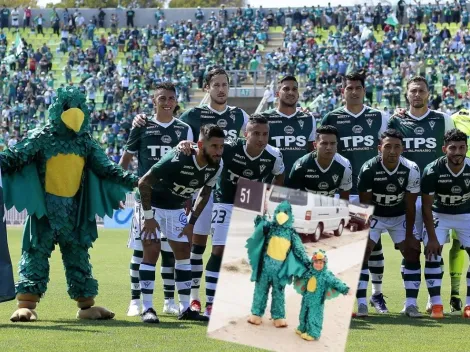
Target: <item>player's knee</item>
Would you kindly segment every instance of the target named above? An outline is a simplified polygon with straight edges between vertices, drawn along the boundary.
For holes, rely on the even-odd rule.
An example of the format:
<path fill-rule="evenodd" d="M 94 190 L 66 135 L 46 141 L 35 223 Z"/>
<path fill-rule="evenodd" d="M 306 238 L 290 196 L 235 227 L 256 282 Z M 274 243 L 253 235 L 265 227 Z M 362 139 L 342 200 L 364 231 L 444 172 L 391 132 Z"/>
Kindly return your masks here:
<path fill-rule="evenodd" d="M 207 242 L 207 235 L 193 234 L 192 239 L 192 244 L 198 245 L 201 246 L 206 246 Z"/>
<path fill-rule="evenodd" d="M 224 253 L 224 250 L 225 246 L 217 245 L 213 245 L 212 251 L 212 255 L 220 257 L 222 257 Z"/>
<path fill-rule="evenodd" d="M 419 263 L 420 261 L 420 251 L 414 249 L 410 249 L 406 248 L 402 251 L 403 258 L 404 258 L 406 262 L 411 263 Z"/>

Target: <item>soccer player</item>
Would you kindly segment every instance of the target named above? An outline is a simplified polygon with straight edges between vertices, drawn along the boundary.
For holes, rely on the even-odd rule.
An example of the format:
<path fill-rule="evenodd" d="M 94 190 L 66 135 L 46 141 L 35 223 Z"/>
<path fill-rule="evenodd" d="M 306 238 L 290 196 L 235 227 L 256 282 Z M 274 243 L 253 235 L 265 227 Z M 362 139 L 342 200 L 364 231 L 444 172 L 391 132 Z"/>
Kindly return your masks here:
<path fill-rule="evenodd" d="M 377 155 L 377 150 L 381 133 L 386 130 L 387 123 L 387 119 L 383 112 L 364 105 L 365 87 L 365 79 L 362 73 L 356 72 L 344 76 L 342 84 L 342 91 L 346 104 L 324 116 L 320 125 L 328 125 L 335 126 L 338 130 L 339 140 L 338 153 L 345 158 L 350 161 L 352 168 L 352 185 L 350 199 L 352 203 L 358 203 L 357 186 L 358 175 L 364 163 Z M 369 259 L 369 270 L 372 277 L 372 295 L 371 300 L 377 312 L 382 313 L 388 312 L 382 292 L 382 281 L 384 270 L 384 258 L 380 238 Z"/>
<path fill-rule="evenodd" d="M 190 126 L 172 116 L 177 104 L 176 90 L 174 85 L 170 83 L 162 83 L 155 87 L 153 101 L 155 108 L 155 115 L 147 123 L 145 127 L 134 127 L 131 131 L 122 157 L 119 163 L 126 170 L 136 153 L 138 161 L 138 176 L 142 176 L 169 151 L 182 140 L 193 139 L 193 134 Z M 137 316 L 142 313 L 142 321 L 152 323 L 158 321 L 152 302 L 155 278 L 155 267 L 160 251 L 160 242 L 152 242 L 143 247 L 140 237 L 141 227 L 144 220 L 141 208 L 139 191 L 135 193 L 136 199 L 130 234 L 129 247 L 134 250 L 130 265 L 131 287 L 131 300 L 127 316 Z M 166 267 L 164 282 L 164 295 L 165 299 L 163 313 L 178 314 L 179 310 L 174 301 L 174 257 L 166 238 L 162 238 L 161 246 L 167 250 L 162 252 L 162 261 L 165 261 Z M 151 283 L 146 287 L 141 288 L 140 282 Z M 143 306 L 142 311 L 140 298 L 142 292 Z"/>
<path fill-rule="evenodd" d="M 185 155 L 175 148 L 169 152 L 142 177 L 139 183 L 139 189 L 145 221 L 141 237 L 144 242 L 158 241 L 161 234 L 166 237 L 175 256 L 175 280 L 179 298 L 180 312 L 178 319 L 183 320 L 208 320 L 190 307 L 191 267 L 190 259 L 191 253 L 190 245 L 194 229 L 194 225 L 204 209 L 212 193 L 212 189 L 221 173 L 223 165 L 221 158 L 223 152 L 225 134 L 221 128 L 212 124 L 202 126 L 197 147 L 190 156 Z M 196 200 L 188 223 L 183 204 L 202 188 Z M 156 208 L 152 211 L 152 206 Z"/>
<path fill-rule="evenodd" d="M 313 143 L 316 150 L 304 156 L 297 160 L 291 170 L 289 177 L 286 182 L 286 187 L 294 188 L 322 195 L 330 196 L 334 197 L 335 193 L 339 192 L 341 199 L 349 200 L 349 192 L 352 187 L 352 167 L 348 160 L 337 153 L 338 137 L 338 132 L 336 128 L 332 126 L 321 126 L 316 131 L 316 139 Z"/>
<path fill-rule="evenodd" d="M 389 129 L 381 134 L 380 143 L 378 147 L 379 155 L 371 159 L 364 164 L 359 174 L 358 185 L 360 203 L 374 205 L 374 212 L 371 221 L 369 237 L 357 291 L 358 309 L 356 316 L 361 317 L 368 316 L 367 300 L 366 298 L 369 275 L 367 268 L 369 258 L 374 247 L 381 237 L 382 232 L 388 232 L 396 246 L 401 250 L 402 255 L 406 258 L 409 252 L 413 257 L 408 258 L 409 263 L 419 261 L 419 254 L 415 251 L 407 251 L 407 242 L 415 243 L 413 230 L 416 210 L 415 204 L 420 188 L 420 174 L 418 166 L 413 162 L 401 156 L 403 152 L 403 136 L 395 130 Z M 405 281 L 406 299 L 410 307 L 416 307 L 416 299 L 408 289 L 407 283 Z"/>
<path fill-rule="evenodd" d="M 279 81 L 277 94 L 279 98 L 277 108 L 264 111 L 261 115 L 267 119 L 269 124 L 270 134 L 269 144 L 279 149 L 283 156 L 286 174 L 289 174 L 292 167 L 296 160 L 313 150 L 313 146 L 312 142 L 315 140 L 316 122 L 314 117 L 310 114 L 297 110 L 297 103 L 299 98 L 298 83 L 294 76 L 285 76 Z"/>
<path fill-rule="evenodd" d="M 444 144 L 441 150 L 446 154 L 426 166 L 422 178 L 422 208 L 425 230 L 423 235 L 425 247 L 426 263 L 432 259 L 440 257 L 442 248 L 448 237 L 450 230 L 455 230 L 458 240 L 470 255 L 470 231 L 468 225 L 470 218 L 470 159 L 465 156 L 468 151 L 467 140 L 468 136 L 460 130 L 452 129 L 444 134 Z M 440 292 L 442 275 L 437 268 L 432 273 L 425 274 L 432 305 L 431 318 L 443 318 L 443 307 Z M 470 318 L 470 267 L 467 273 L 467 295 L 463 318 Z"/>
<path fill-rule="evenodd" d="M 465 255 L 465 251 L 462 249 L 461 244 L 457 238 L 456 232 L 452 230 L 451 233 L 452 241 L 452 245 L 449 251 L 449 270 L 451 281 L 451 296 L 450 300 L 451 314 L 460 315 L 462 312 L 462 302 L 460 298 L 460 283 L 464 265 Z M 463 109 L 451 116 L 456 128 L 470 136 L 470 111 L 466 109 Z M 468 92 L 470 92 L 470 79 L 467 83 Z M 467 151 L 467 157 L 470 157 L 470 151 Z"/>
<path fill-rule="evenodd" d="M 407 81 L 406 98 L 407 102 L 410 106 L 403 116 L 393 115 L 388 122 L 388 127 L 395 129 L 401 133 L 404 137 L 404 149 L 403 156 L 417 164 L 421 171 L 430 163 L 442 155 L 442 150 L 443 142 L 442 137 L 446 131 L 454 128 L 454 124 L 451 118 L 446 114 L 428 109 L 429 95 L 428 83 L 424 77 L 416 76 Z M 408 286 L 413 292 L 413 297 L 417 297 L 421 281 L 421 267 L 420 262 L 409 264 L 404 260 L 402 264 L 402 271 Z M 421 236 L 423 232 L 423 223 L 421 207 L 421 199 L 419 196 L 416 205 L 416 210 L 415 231 Z M 439 262 L 427 261 L 424 272 L 426 276 L 439 270 L 442 276 L 441 259 L 439 255 Z M 421 315 L 418 310 L 408 310 L 407 315 L 411 317 L 420 317 Z M 412 248 L 420 252 L 420 248 L 415 244 Z M 428 302 L 427 310 L 431 310 L 432 302 Z M 403 312 L 406 312 L 406 303 Z"/>
<path fill-rule="evenodd" d="M 200 127 L 209 124 L 214 124 L 223 129 L 226 137 L 237 139 L 241 132 L 245 131 L 246 126 L 249 116 L 245 111 L 237 107 L 228 106 L 227 102 L 229 90 L 229 77 L 226 71 L 220 68 L 215 68 L 208 73 L 205 79 L 205 90 L 210 94 L 210 101 L 208 105 L 193 108 L 185 112 L 181 115 L 180 120 L 191 126 L 195 139 L 198 136 Z M 211 225 L 211 213 L 213 205 L 213 196 L 211 195 L 208 203 L 195 225 L 191 253 L 192 278 L 191 299 L 191 309 L 201 312 L 201 306 L 199 293 L 203 264 L 203 258 Z M 138 115 L 134 120 L 133 125 L 145 125 L 145 115 Z M 167 270 L 162 264 L 162 271 Z"/>

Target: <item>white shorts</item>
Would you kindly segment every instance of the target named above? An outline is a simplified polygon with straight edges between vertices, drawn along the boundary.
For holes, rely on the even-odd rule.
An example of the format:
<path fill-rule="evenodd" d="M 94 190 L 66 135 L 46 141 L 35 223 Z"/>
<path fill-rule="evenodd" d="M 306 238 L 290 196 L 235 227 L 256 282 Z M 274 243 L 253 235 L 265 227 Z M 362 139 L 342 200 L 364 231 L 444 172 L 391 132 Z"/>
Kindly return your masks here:
<path fill-rule="evenodd" d="M 211 233 L 212 235 L 212 245 L 218 245 L 225 246 L 229 229 L 232 213 L 233 208 L 233 204 L 216 203 L 213 208 L 212 215 Z"/>
<path fill-rule="evenodd" d="M 209 235 L 211 231 L 211 223 L 213 203 L 213 191 L 205 207 L 200 215 L 197 220 L 194 227 L 193 232 L 194 234 L 203 235 Z M 199 193 L 197 193 L 193 199 L 194 202 L 196 200 Z"/>
<path fill-rule="evenodd" d="M 434 223 L 436 235 L 440 245 L 450 242 L 450 230 L 455 230 L 458 239 L 463 247 L 466 248 L 470 247 L 470 229 L 469 225 L 470 218 L 470 214 L 461 214 L 457 215 L 438 213 L 433 212 Z M 424 243 L 426 245 L 428 241 L 427 231 L 425 230 L 423 231 Z"/>
<path fill-rule="evenodd" d="M 372 216 L 370 220 L 370 230 L 369 235 L 370 239 L 376 243 L 378 242 L 380 238 L 382 233 L 387 233 L 387 231 L 395 244 L 400 243 L 404 241 L 406 236 L 406 230 L 405 215 L 395 217 L 388 217 Z"/>
<path fill-rule="evenodd" d="M 184 227 L 187 223 L 187 218 L 184 209 L 164 209 L 152 207 L 155 219 L 158 223 L 160 227 L 160 231 L 157 230 L 157 238 L 160 239 L 165 238 L 172 241 L 179 242 L 188 242 L 187 236 L 178 237 Z M 143 250 L 140 234 L 144 223 L 144 218 L 141 204 L 136 202 L 130 233 L 128 244 L 128 247 L 137 250 Z M 162 250 L 170 251 L 165 244 L 165 248 Z"/>

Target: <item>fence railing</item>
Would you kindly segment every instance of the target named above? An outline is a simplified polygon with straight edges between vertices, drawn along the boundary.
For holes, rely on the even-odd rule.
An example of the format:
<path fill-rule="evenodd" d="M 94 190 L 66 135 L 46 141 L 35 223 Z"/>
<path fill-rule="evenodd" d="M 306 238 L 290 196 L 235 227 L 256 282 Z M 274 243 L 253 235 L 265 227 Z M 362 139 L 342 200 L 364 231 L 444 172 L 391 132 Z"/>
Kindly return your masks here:
<path fill-rule="evenodd" d="M 11 209 L 7 211 L 6 210 L 5 216 L 7 225 L 22 225 L 25 221 L 27 216 L 27 212 L 25 211 L 19 212 L 14 208 Z M 126 204 L 125 202 L 126 207 L 133 208 L 135 203 L 134 197 L 134 193 L 130 193 L 126 195 Z M 101 217 L 97 217 L 96 219 L 98 224 L 102 225 L 104 221 Z"/>

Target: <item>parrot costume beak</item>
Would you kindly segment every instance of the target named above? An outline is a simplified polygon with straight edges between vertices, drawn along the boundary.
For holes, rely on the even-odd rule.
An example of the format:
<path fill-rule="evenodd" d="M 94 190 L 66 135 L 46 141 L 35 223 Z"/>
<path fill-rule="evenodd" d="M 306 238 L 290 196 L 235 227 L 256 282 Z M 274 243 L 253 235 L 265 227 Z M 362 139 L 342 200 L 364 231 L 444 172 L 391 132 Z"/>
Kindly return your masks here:
<path fill-rule="evenodd" d="M 66 127 L 72 130 L 77 133 L 78 132 L 79 132 L 84 121 L 84 114 L 80 109 L 76 108 L 71 108 L 61 114 L 61 119 Z"/>
<path fill-rule="evenodd" d="M 276 215 L 276 219 L 279 225 L 284 225 L 282 224 L 286 223 L 289 218 L 289 217 L 286 213 L 282 212 L 280 212 Z"/>

